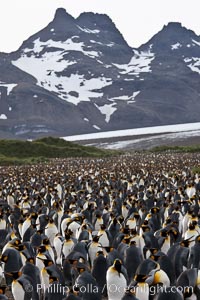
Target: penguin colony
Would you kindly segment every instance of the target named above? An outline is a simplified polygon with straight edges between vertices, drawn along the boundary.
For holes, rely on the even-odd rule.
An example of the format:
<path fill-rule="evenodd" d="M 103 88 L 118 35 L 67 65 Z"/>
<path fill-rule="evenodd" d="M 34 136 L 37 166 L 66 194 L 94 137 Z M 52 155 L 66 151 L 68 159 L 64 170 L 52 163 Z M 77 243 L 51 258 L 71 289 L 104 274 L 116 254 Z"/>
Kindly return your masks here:
<path fill-rule="evenodd" d="M 153 299 L 164 300 L 195 299 L 200 300 L 200 178 L 194 167 L 200 167 L 200 154 L 180 154 L 176 153 L 154 154 L 135 153 L 118 157 L 98 159 L 75 159 L 55 160 L 46 165 L 15 167 L 1 167 L 0 190 L 0 299 L 31 300 L 62 300 L 70 299 L 97 300 L 101 299 L 116 300 L 146 300 Z"/>

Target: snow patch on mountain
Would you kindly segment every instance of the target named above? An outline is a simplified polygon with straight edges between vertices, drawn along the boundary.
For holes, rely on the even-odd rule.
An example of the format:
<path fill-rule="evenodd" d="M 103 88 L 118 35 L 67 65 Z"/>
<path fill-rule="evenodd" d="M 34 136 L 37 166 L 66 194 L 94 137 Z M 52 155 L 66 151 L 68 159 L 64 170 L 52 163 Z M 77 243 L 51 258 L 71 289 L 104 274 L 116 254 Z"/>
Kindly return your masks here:
<path fill-rule="evenodd" d="M 181 47 L 183 46 L 178 42 L 175 44 L 171 45 L 171 50 L 176 50 L 180 48 Z"/>
<path fill-rule="evenodd" d="M 51 39 L 45 42 L 41 41 L 40 42 L 40 38 L 36 39 L 33 43 L 34 43 L 34 47 L 33 49 L 29 49 L 29 48 L 24 49 L 24 54 L 30 54 L 34 52 L 34 54 L 40 54 L 43 50 L 48 48 L 49 47 L 62 50 L 63 51 L 76 51 L 81 52 L 85 55 L 93 58 L 99 56 L 98 52 L 94 51 L 86 51 L 82 48 L 86 45 L 82 42 L 74 42 L 73 39 L 75 39 L 79 38 L 78 36 L 74 36 L 64 41 L 55 41 Z"/>
<path fill-rule="evenodd" d="M 83 48 L 84 43 L 74 43 L 71 38 L 64 42 L 57 42 L 50 40 L 46 42 L 41 42 L 38 38 L 34 43 L 35 45 L 33 49 L 34 53 L 29 49 L 26 48 L 23 55 L 17 60 L 12 62 L 12 64 L 35 77 L 38 81 L 37 84 L 42 87 L 51 92 L 55 92 L 60 98 L 76 105 L 82 101 L 90 101 L 90 98 L 97 98 L 103 96 L 103 92 L 98 92 L 95 90 L 101 89 L 106 86 L 112 84 L 112 80 L 108 78 L 102 77 L 85 80 L 83 75 L 71 74 L 70 77 L 62 76 L 58 76 L 57 72 L 61 72 L 65 70 L 70 65 L 76 64 L 76 61 L 69 61 L 63 58 L 67 51 L 80 51 L 87 55 L 89 52 L 91 56 L 91 52 L 95 56 L 97 52 L 93 51 L 83 51 L 82 46 Z M 56 51 L 52 52 L 48 52 L 40 53 L 45 49 L 43 48 L 49 46 L 53 47 L 57 49 L 63 49 Z M 76 95 L 67 94 L 72 91 L 77 91 Z M 39 54 L 36 57 L 35 53 Z"/>
<path fill-rule="evenodd" d="M 94 29 L 96 30 L 94 30 L 87 28 L 83 28 L 79 26 L 77 26 L 81 31 L 85 32 L 91 34 L 89 33 L 95 34 L 100 33 L 100 30 Z"/>
<path fill-rule="evenodd" d="M 195 41 L 197 40 L 192 39 L 192 42 L 199 46 L 200 46 L 200 42 Z"/>
<path fill-rule="evenodd" d="M 151 63 L 155 58 L 155 54 L 150 51 L 150 50 L 145 52 L 141 52 L 134 50 L 135 54 L 131 59 L 129 63 L 120 65 L 121 64 L 112 64 L 116 67 L 121 70 L 120 73 L 121 74 L 138 75 L 141 73 L 146 73 L 151 72 Z"/>
<path fill-rule="evenodd" d="M 189 64 L 186 65 L 194 72 L 198 72 L 196 73 L 200 74 L 200 58 L 196 57 L 191 57 L 193 58 L 186 58 L 183 60 L 187 63 L 192 62 Z"/>
<path fill-rule="evenodd" d="M 93 129 L 94 128 L 98 130 L 102 129 L 96 125 L 93 125 Z"/>
<path fill-rule="evenodd" d="M 8 117 L 4 114 L 1 114 L 0 117 L 1 120 L 6 120 L 7 118 Z"/>
<path fill-rule="evenodd" d="M 132 92 L 134 93 L 130 96 L 125 95 L 117 97 L 114 97 L 109 99 L 110 101 L 114 101 L 119 100 L 128 101 L 128 103 L 130 103 L 135 102 L 135 98 L 138 94 L 139 96 L 140 91 L 135 91 L 137 92 Z"/>
<path fill-rule="evenodd" d="M 8 84 L 1 82 L 0 81 L 0 86 L 6 87 L 7 89 L 7 95 L 9 95 L 11 91 L 12 91 L 15 86 L 17 86 L 17 84 Z"/>
<path fill-rule="evenodd" d="M 116 103 L 111 103 L 113 104 L 106 104 L 102 106 L 98 106 L 96 103 L 95 105 L 99 110 L 102 114 L 106 116 L 105 119 L 106 122 L 109 123 L 111 115 L 118 109 L 116 107 L 112 107 L 116 105 Z"/>

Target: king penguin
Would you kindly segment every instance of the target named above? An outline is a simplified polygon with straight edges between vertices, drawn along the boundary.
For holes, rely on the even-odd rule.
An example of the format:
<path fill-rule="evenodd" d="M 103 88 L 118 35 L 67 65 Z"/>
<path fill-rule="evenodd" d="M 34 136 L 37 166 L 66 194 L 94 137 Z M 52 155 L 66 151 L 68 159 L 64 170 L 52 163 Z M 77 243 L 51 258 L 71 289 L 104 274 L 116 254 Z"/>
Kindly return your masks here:
<path fill-rule="evenodd" d="M 55 236 L 55 237 L 53 242 L 55 251 L 56 253 L 56 264 L 59 264 L 59 266 L 62 262 L 61 258 L 62 248 L 63 243 L 64 239 L 59 233 Z"/>
<path fill-rule="evenodd" d="M 79 262 L 77 265 L 77 269 L 79 273 L 79 275 L 76 280 L 75 283 L 76 287 L 77 285 L 80 291 L 80 296 L 82 300 L 100 300 L 101 298 L 101 296 L 99 288 L 95 278 L 92 275 L 88 270 L 87 272 L 87 266 L 86 268 L 85 264 Z"/>
<path fill-rule="evenodd" d="M 136 246 L 136 242 L 135 241 L 131 241 L 129 246 L 125 251 L 125 268 L 126 266 L 129 282 L 130 282 L 135 274 L 138 267 L 143 260 L 143 257 L 140 248 Z"/>
<path fill-rule="evenodd" d="M 108 300 L 121 300 L 125 293 L 127 285 L 127 281 L 124 274 L 122 272 L 122 264 L 120 260 L 118 259 L 116 259 L 111 267 L 109 267 L 106 274 L 107 292 L 108 296 Z"/>
<path fill-rule="evenodd" d="M 97 253 L 97 257 L 95 258 L 92 270 L 92 274 L 95 279 L 96 279 L 98 286 L 100 290 L 100 293 L 104 295 L 105 296 L 107 295 L 106 286 L 106 275 L 108 268 L 108 263 L 106 258 L 104 255 L 103 251 L 98 251 Z"/>
<path fill-rule="evenodd" d="M 35 259 L 31 257 L 26 260 L 26 263 L 21 270 L 23 274 L 27 276 L 30 280 L 31 283 L 33 287 L 33 299 L 35 300 L 39 300 L 38 288 L 41 283 L 40 276 L 40 272 L 38 267 L 36 266 L 35 265 Z"/>
<path fill-rule="evenodd" d="M 100 243 L 98 242 L 100 237 L 98 236 L 94 236 L 92 241 L 88 246 L 88 251 L 90 263 L 91 267 L 93 267 L 94 259 L 96 258 L 96 254 L 97 252 L 102 250 L 102 247 Z"/>
<path fill-rule="evenodd" d="M 22 265 L 22 260 L 20 254 L 16 249 L 12 248 L 7 248 L 9 249 L 6 249 L 4 253 L 3 253 L 1 257 L 1 261 L 5 263 L 4 268 L 6 283 L 8 285 L 10 285 L 12 281 L 10 276 L 7 276 L 6 273 L 13 271 L 18 271 L 21 269 Z"/>
<path fill-rule="evenodd" d="M 48 238 L 50 242 L 50 245 L 53 246 L 53 242 L 56 235 L 57 233 L 58 235 L 58 229 L 53 220 L 54 219 L 50 219 L 48 223 L 46 228 L 45 229 L 45 234 Z"/>
<path fill-rule="evenodd" d="M 5 273 L 12 278 L 12 280 L 11 289 L 14 300 L 29 300 L 33 299 L 33 287 L 31 283 L 28 279 L 26 275 L 22 274 L 22 272 L 18 271 L 19 272 L 15 271 L 17 272 L 13 272 Z"/>

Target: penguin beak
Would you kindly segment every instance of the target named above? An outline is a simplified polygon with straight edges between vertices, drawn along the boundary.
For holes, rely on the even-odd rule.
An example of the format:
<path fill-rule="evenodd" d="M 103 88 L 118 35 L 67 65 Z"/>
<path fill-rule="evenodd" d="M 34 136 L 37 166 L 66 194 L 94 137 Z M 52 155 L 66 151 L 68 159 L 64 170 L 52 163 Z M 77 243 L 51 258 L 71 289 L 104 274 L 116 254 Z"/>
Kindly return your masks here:
<path fill-rule="evenodd" d="M 8 272 L 3 272 L 4 274 L 8 276 L 13 277 L 13 274 Z"/>
<path fill-rule="evenodd" d="M 194 238 L 194 235 L 192 236 L 185 241 L 193 242 L 190 240 L 193 238 Z M 194 241 L 194 240 L 193 239 L 193 241 Z"/>
<path fill-rule="evenodd" d="M 37 259 L 39 259 L 43 261 L 44 261 L 44 259 L 40 257 L 37 257 Z"/>

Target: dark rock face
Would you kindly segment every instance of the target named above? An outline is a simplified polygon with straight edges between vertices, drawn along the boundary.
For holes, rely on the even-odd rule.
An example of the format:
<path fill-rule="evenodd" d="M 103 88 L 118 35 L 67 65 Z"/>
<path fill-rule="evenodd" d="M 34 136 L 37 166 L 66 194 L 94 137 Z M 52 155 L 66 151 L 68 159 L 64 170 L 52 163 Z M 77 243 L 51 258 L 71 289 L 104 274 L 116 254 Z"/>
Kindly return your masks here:
<path fill-rule="evenodd" d="M 76 20 L 61 8 L 56 11 L 54 19 L 43 29 L 26 40 L 18 50 L 8 54 L 0 53 L 0 138 L 35 138 L 49 135 L 58 136 L 142 127 L 194 122 L 200 121 L 200 38 L 192 31 L 185 28 L 179 23 L 169 23 L 148 42 L 137 49 L 131 49 L 110 18 L 105 15 L 90 13 L 82 13 Z"/>

